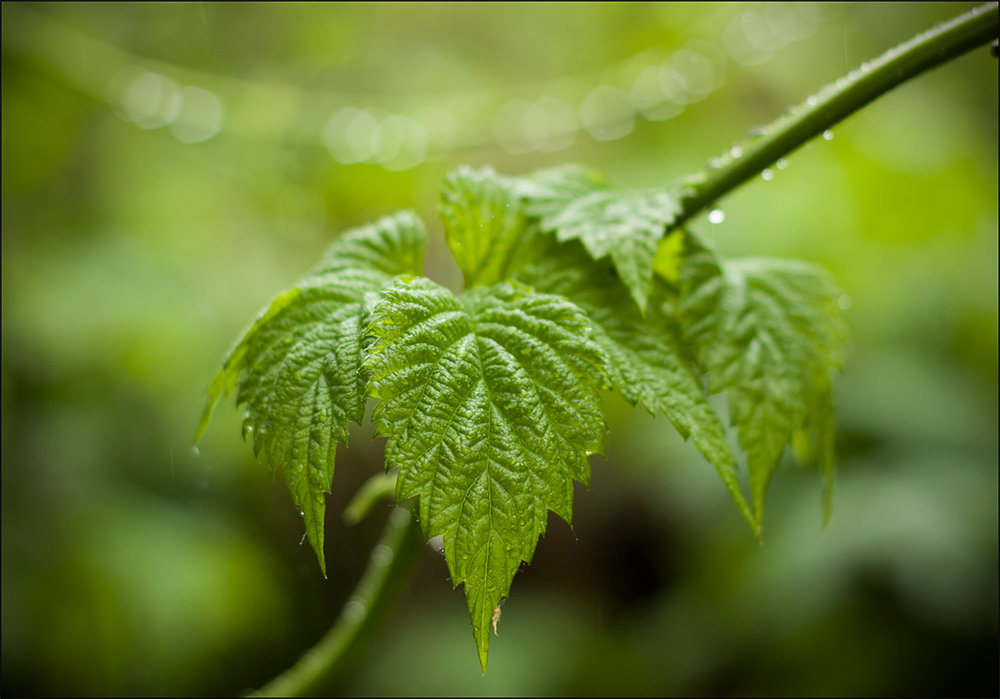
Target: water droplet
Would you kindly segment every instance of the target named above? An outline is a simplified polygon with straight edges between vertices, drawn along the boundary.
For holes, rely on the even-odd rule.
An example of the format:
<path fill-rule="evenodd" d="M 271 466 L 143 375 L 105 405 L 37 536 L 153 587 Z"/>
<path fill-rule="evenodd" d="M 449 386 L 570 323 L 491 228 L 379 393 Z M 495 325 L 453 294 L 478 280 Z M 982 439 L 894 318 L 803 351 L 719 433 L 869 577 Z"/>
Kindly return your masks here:
<path fill-rule="evenodd" d="M 365 603 L 355 598 L 353 598 L 344 605 L 342 612 L 342 616 L 347 623 L 358 623 L 363 620 L 367 612 L 367 608 Z"/>
<path fill-rule="evenodd" d="M 762 179 L 766 181 L 771 181 L 774 176 L 774 171 L 769 168 L 762 170 L 761 175 Z"/>
<path fill-rule="evenodd" d="M 603 141 L 615 140 L 629 134 L 634 129 L 636 111 L 628 95 L 619 88 L 608 85 L 598 85 L 585 97 L 578 110 L 579 121 L 593 138 Z"/>
<path fill-rule="evenodd" d="M 733 146 L 730 150 L 730 157 L 738 159 L 743 155 L 743 147 L 738 144 Z"/>
<path fill-rule="evenodd" d="M 788 165 L 787 159 L 783 158 L 777 161 L 775 165 L 776 165 L 777 169 L 782 170 L 786 169 Z"/>
<path fill-rule="evenodd" d="M 814 106 L 818 104 L 819 100 L 815 95 L 813 95 L 808 97 L 806 101 L 809 106 Z"/>
<path fill-rule="evenodd" d="M 828 129 L 829 130 L 824 131 L 824 132 L 822 136 L 824 140 L 829 141 L 833 139 L 834 137 L 834 133 L 833 131 Z"/>
<path fill-rule="evenodd" d="M 371 551 L 371 558 L 373 565 L 380 567 L 388 566 L 392 561 L 394 554 L 393 550 L 388 546 L 384 544 L 379 544 Z"/>
<path fill-rule="evenodd" d="M 397 507 L 392 512 L 390 515 L 390 521 L 392 525 L 398 528 L 404 527 L 409 523 L 411 515 L 409 511 L 403 508 Z"/>
<path fill-rule="evenodd" d="M 196 446 L 192 446 L 191 451 L 192 456 L 197 456 L 201 453 L 200 452 L 199 448 Z"/>
<path fill-rule="evenodd" d="M 225 119 L 223 103 L 214 93 L 199 87 L 189 86 L 182 89 L 175 99 L 177 114 L 169 127 L 171 132 L 178 141 L 187 144 L 193 144 L 208 140 L 221 132 Z"/>
<path fill-rule="evenodd" d="M 708 219 L 710 223 L 715 224 L 722 223 L 725 219 L 725 213 L 720 209 L 713 209 L 708 215 Z"/>
<path fill-rule="evenodd" d="M 847 294 L 839 296 L 837 303 L 841 310 L 847 310 L 851 308 L 852 304 L 852 300 Z"/>

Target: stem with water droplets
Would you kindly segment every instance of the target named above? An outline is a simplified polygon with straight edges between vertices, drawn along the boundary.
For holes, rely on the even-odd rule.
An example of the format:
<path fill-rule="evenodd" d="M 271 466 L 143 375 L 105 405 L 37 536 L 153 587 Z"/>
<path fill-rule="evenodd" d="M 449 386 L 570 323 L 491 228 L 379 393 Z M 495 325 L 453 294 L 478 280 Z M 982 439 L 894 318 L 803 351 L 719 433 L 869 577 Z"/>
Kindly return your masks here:
<path fill-rule="evenodd" d="M 726 194 L 867 104 L 918 74 L 947 62 L 979 46 L 991 43 L 997 39 L 998 3 L 990 3 L 979 7 L 919 35 L 861 66 L 846 76 L 825 87 L 747 140 L 734 146 L 720 157 L 712 159 L 696 176 L 684 183 L 688 188 L 681 201 L 682 212 L 671 228 L 678 227 Z"/>

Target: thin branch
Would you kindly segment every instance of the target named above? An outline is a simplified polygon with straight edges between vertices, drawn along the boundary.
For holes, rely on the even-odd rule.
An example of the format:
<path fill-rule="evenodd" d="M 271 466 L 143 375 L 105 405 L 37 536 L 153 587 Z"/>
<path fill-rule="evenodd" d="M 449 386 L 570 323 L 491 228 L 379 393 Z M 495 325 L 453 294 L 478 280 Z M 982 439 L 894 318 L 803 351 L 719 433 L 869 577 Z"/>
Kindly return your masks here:
<path fill-rule="evenodd" d="M 307 696 L 321 694 L 332 684 L 345 675 L 365 639 L 376 630 L 406 578 L 409 566 L 420 546 L 422 534 L 414 516 L 404 505 L 392 510 L 381 537 L 372 551 L 369 563 L 357 586 L 344 606 L 338 619 L 317 644 L 309 650 L 290 668 L 250 696 Z"/>
<path fill-rule="evenodd" d="M 717 158 L 712 159 L 694 178 L 685 182 L 688 189 L 682 200 L 682 213 L 670 228 L 676 228 L 732 190 L 872 101 L 916 75 L 949 61 L 977 47 L 996 41 L 998 33 L 998 3 L 990 3 L 979 7 L 919 35 L 861 66 L 846 76 L 823 88 L 771 124 Z"/>

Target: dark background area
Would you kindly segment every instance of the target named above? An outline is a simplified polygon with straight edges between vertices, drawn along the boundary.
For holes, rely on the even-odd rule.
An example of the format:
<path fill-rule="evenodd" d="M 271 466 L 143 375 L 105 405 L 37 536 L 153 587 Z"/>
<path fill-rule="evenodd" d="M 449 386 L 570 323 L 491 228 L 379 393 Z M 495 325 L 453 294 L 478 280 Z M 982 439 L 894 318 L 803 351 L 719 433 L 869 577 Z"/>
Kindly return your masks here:
<path fill-rule="evenodd" d="M 226 350 L 262 306 L 309 268 L 336 234 L 406 206 L 421 212 L 433 234 L 427 274 L 446 284 L 459 283 L 436 219 L 438 183 L 445 172 L 463 162 L 514 174 L 570 161 L 590 165 L 628 188 L 665 186 L 860 63 L 973 5 L 958 3 L 239 4 L 4 3 L 2 7 L 2 694 L 7 695 L 229 695 L 265 683 L 315 642 L 338 614 L 367 560 L 388 508 L 349 528 L 339 514 L 360 485 L 381 468 L 381 446 L 364 426 L 339 453 L 327 525 L 328 580 L 323 580 L 288 492 L 241 444 L 238 411 L 222 404 L 196 454 L 190 444 L 208 383 Z M 836 394 L 840 467 L 833 520 L 822 528 L 819 477 L 788 462 L 776 475 L 769 495 L 764 546 L 759 548 L 711 467 L 663 421 L 609 396 L 606 458 L 593 458 L 591 487 L 578 487 L 572 528 L 553 516 L 533 562 L 516 577 L 482 678 L 461 591 L 452 589 L 442 557 L 426 549 L 386 625 L 338 692 L 347 694 L 896 695 L 996 695 L 998 691 L 997 529 L 997 62 L 985 46 L 892 92 L 722 201 L 723 223 L 691 222 L 722 254 L 797 257 L 827 266 L 851 302 L 852 348 Z"/>

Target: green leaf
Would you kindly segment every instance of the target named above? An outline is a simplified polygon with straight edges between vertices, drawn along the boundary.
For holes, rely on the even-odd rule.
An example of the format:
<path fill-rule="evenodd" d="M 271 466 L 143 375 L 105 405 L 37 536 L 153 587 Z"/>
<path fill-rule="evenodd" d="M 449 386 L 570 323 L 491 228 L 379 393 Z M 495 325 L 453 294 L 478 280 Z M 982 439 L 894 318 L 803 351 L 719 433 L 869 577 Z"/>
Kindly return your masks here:
<path fill-rule="evenodd" d="M 386 289 L 382 300 L 373 311 L 367 333 L 373 337 L 364 366 L 370 373 L 369 394 L 381 400 L 376 407 L 377 434 L 387 436 L 386 468 L 398 468 L 397 499 L 419 496 L 419 516 L 426 537 L 443 536 L 445 554 L 454 585 L 463 584 L 480 661 L 485 673 L 493 610 L 508 593 L 512 579 L 522 561 L 530 561 L 539 537 L 545 530 L 549 508 L 569 523 L 572 516 L 573 481 L 589 482 L 588 454 L 602 451 L 603 414 L 599 393 L 606 358 L 590 338 L 589 321 L 576 306 L 559 296 L 536 293 L 509 283 L 476 289 L 460 298 L 427 278 L 405 279 Z"/>
<path fill-rule="evenodd" d="M 809 421 L 817 427 L 816 440 L 828 486 L 832 481 L 832 410 L 829 397 L 832 373 L 839 367 L 847 330 L 838 303 L 841 293 L 822 270 L 802 262 L 756 258 L 722 262 L 690 233 L 685 233 L 687 252 L 682 268 L 683 296 L 680 307 L 685 323 L 686 339 L 693 344 L 708 375 L 710 391 L 728 391 L 730 419 L 737 428 L 741 446 L 746 452 L 755 520 L 761 522 L 765 490 L 790 438 Z"/>
<path fill-rule="evenodd" d="M 524 201 L 524 211 L 527 216 L 537 219 L 550 218 L 560 213 L 573 201 L 596 191 L 608 189 L 608 183 L 600 174 L 578 165 L 568 165 L 537 171 L 527 177 L 514 180 L 515 191 Z"/>
<path fill-rule="evenodd" d="M 598 189 L 573 200 L 560 209 L 555 209 L 541 218 L 540 227 L 545 231 L 554 231 L 560 241 L 579 239 L 594 260 L 610 256 L 617 272 L 640 311 L 645 312 L 650 291 L 653 273 L 653 263 L 659 241 L 681 210 L 677 199 L 670 193 L 663 191 L 632 193 Z"/>
<path fill-rule="evenodd" d="M 583 309 L 593 323 L 593 339 L 609 357 L 608 372 L 614 387 L 634 405 L 639 402 L 652 414 L 665 415 L 685 439 L 690 436 L 695 445 L 716 469 L 740 511 L 756 531 L 756 524 L 739 483 L 735 460 L 727 441 L 723 424 L 708 402 L 695 363 L 681 341 L 680 330 L 675 320 L 662 310 L 662 297 L 651 305 L 645 316 L 640 314 L 626 291 L 617 281 L 609 261 L 592 261 L 578 245 L 564 245 L 545 260 L 522 271 L 517 277 L 520 281 L 544 292 L 561 294 Z"/>
<path fill-rule="evenodd" d="M 664 281 L 674 287 L 679 283 L 681 274 L 680 270 L 684 248 L 684 237 L 680 231 L 675 234 L 669 235 L 660 240 L 653 262 L 653 271 Z"/>
<path fill-rule="evenodd" d="M 265 309 L 230 353 L 210 387 L 206 407 L 196 435 L 196 442 L 206 429 L 213 407 L 222 396 L 237 390 L 237 404 L 245 406 L 244 437 L 251 437 L 254 453 L 265 460 L 272 472 L 280 468 L 292 495 L 302 512 L 306 531 L 324 573 L 323 536 L 326 492 L 331 488 L 337 442 L 347 442 L 349 421 L 360 422 L 364 412 L 364 379 L 361 373 L 361 334 L 366 294 L 378 291 L 399 273 L 419 273 L 427 236 L 421 220 L 412 212 L 402 212 L 348 233 L 332 245 L 317 268 Z"/>
<path fill-rule="evenodd" d="M 443 184 L 441 214 L 444 223 L 446 240 L 465 278 L 465 286 L 490 285 L 508 276 L 511 267 L 519 263 L 519 244 L 525 236 L 525 220 L 521 212 L 520 198 L 513 190 L 510 180 L 497 175 L 491 168 L 476 170 L 463 166 L 447 175 Z"/>

